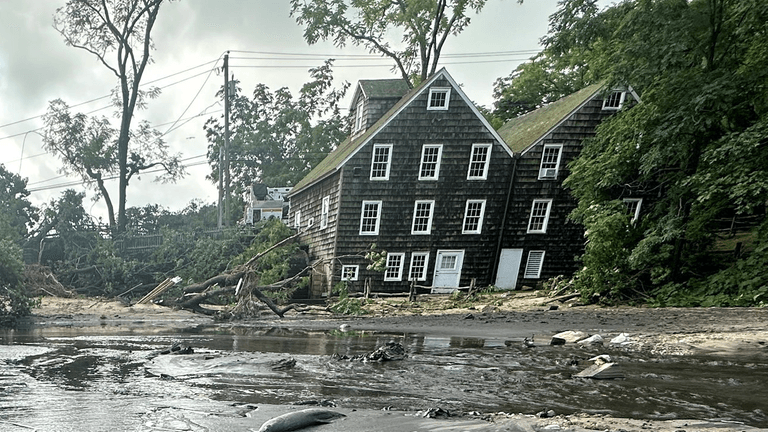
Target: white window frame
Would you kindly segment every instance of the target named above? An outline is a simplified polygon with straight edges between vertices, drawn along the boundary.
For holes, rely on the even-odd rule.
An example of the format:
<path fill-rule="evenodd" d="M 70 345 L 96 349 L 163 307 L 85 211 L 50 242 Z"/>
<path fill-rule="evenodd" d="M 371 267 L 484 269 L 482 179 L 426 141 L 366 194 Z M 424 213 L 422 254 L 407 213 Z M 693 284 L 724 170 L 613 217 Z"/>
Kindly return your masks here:
<path fill-rule="evenodd" d="M 613 91 L 605 96 L 603 103 L 602 110 L 618 110 L 622 107 L 626 97 L 626 91 L 617 90 L 613 90 Z M 618 106 L 610 105 L 608 103 L 613 103 L 615 94 L 619 94 Z"/>
<path fill-rule="evenodd" d="M 544 260 L 545 256 L 545 250 L 531 250 L 528 254 L 526 265 L 523 276 L 524 279 L 538 279 L 540 278 Z"/>
<path fill-rule="evenodd" d="M 370 180 L 375 181 L 384 181 L 389 180 L 389 178 L 392 158 L 393 144 L 375 144 L 374 143 L 372 153 L 370 175 Z M 386 164 L 384 176 L 380 176 L 374 177 L 374 169 L 377 163 L 380 164 L 384 163 Z M 376 159 L 377 153 L 377 149 L 387 149 L 387 157 L 386 162 L 377 162 Z"/>
<path fill-rule="evenodd" d="M 626 206 L 628 211 L 632 217 L 630 222 L 635 223 L 639 219 L 641 208 L 643 200 L 642 198 L 624 198 L 623 201 Z M 632 203 L 636 203 L 636 206 L 633 212 L 631 208 Z"/>
<path fill-rule="evenodd" d="M 412 228 L 411 235 L 427 235 L 431 234 L 431 230 L 432 222 L 434 214 L 434 208 L 435 200 L 417 200 L 414 204 L 413 214 L 412 221 Z M 429 206 L 429 213 L 426 224 L 427 225 L 426 230 L 422 230 L 418 231 L 416 229 L 417 216 L 419 207 L 420 204 Z"/>
<path fill-rule="evenodd" d="M 424 144 L 422 148 L 421 161 L 419 169 L 419 175 L 418 180 L 438 180 L 439 176 L 442 154 L 443 144 Z M 437 148 L 437 157 L 435 162 L 434 175 L 430 176 L 424 176 L 423 174 L 425 165 L 427 162 L 425 159 L 427 149 L 434 149 Z"/>
<path fill-rule="evenodd" d="M 386 260 L 386 267 L 384 273 L 384 281 L 402 281 L 402 276 L 405 258 L 405 253 L 388 253 Z M 395 270 L 396 275 L 392 274 L 390 270 Z M 397 260 L 396 266 L 391 262 Z"/>
<path fill-rule="evenodd" d="M 563 144 L 548 144 L 543 146 L 538 179 L 541 180 L 556 180 L 559 173 L 559 168 L 562 156 Z M 553 167 L 549 166 L 554 162 L 546 161 L 545 163 L 545 158 L 548 149 L 557 149 L 557 156 Z M 548 170 L 554 170 L 554 173 L 550 175 L 544 175 L 552 172 Z"/>
<path fill-rule="evenodd" d="M 299 210 L 297 210 L 294 215 L 294 225 L 297 229 L 301 228 L 301 211 Z"/>
<path fill-rule="evenodd" d="M 537 199 L 533 201 L 529 218 L 527 233 L 546 233 L 551 210 L 552 206 L 552 199 Z M 537 204 L 546 204 L 546 208 L 542 225 L 540 229 L 532 229 L 532 225 L 534 220 L 534 212 L 537 208 Z M 536 218 L 543 217 L 536 214 Z"/>
<path fill-rule="evenodd" d="M 341 281 L 357 281 L 359 276 L 359 265 L 342 265 L 341 274 Z M 353 276 L 351 277 L 346 277 L 347 271 L 348 270 L 352 270 Z"/>
<path fill-rule="evenodd" d="M 359 235 L 378 235 L 379 231 L 381 218 L 382 208 L 382 201 L 363 201 L 361 207 L 361 214 Z M 376 215 L 374 225 L 374 229 L 371 231 L 363 231 L 364 226 L 366 221 L 373 218 L 365 217 L 366 206 L 370 206 L 376 206 Z"/>
<path fill-rule="evenodd" d="M 429 252 L 413 252 L 411 255 L 411 259 L 409 267 L 408 276 L 408 281 L 426 281 L 429 262 Z M 419 275 L 414 275 L 414 267 L 416 258 L 423 258 L 423 267 Z"/>
<path fill-rule="evenodd" d="M 361 100 L 357 105 L 355 115 L 354 133 L 359 131 L 362 130 L 363 122 L 363 116 L 364 100 Z"/>
<path fill-rule="evenodd" d="M 492 148 L 493 148 L 492 144 L 473 144 L 471 150 L 467 174 L 467 180 L 486 180 L 488 174 L 491 158 Z M 473 169 L 473 164 L 480 162 L 475 162 L 476 151 L 480 149 L 487 149 L 486 157 L 483 163 L 482 172 L 480 175 L 472 175 Z"/>
<path fill-rule="evenodd" d="M 450 99 L 451 89 L 450 87 L 437 87 L 433 88 L 430 88 L 429 96 L 427 100 L 427 110 L 448 110 L 449 106 Z M 435 106 L 432 105 L 433 97 L 436 94 L 444 94 L 445 96 L 444 104 Z"/>
<path fill-rule="evenodd" d="M 324 229 L 328 226 L 330 207 L 330 196 L 326 196 L 322 198 L 321 206 L 320 225 L 320 229 Z"/>
<path fill-rule="evenodd" d="M 465 207 L 464 217 L 462 225 L 462 234 L 481 234 L 484 220 L 484 215 L 486 204 L 486 200 L 467 200 Z M 480 215 L 470 215 L 470 205 L 480 203 Z M 473 218 L 477 218 L 477 225 L 476 229 L 471 230 L 467 229 L 467 225 L 469 217 Z"/>

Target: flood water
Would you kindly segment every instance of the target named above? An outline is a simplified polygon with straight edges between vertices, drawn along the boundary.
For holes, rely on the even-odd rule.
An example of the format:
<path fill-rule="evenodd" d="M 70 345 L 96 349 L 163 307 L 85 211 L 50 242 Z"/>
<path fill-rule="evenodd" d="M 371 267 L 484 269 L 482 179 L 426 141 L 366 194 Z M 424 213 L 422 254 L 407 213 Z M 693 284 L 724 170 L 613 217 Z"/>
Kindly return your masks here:
<path fill-rule="evenodd" d="M 768 358 L 737 360 L 720 357 L 675 356 L 659 357 L 615 347 L 548 346 L 525 347 L 521 340 L 439 337 L 416 333 L 396 334 L 369 332 L 312 331 L 218 326 L 210 325 L 164 332 L 114 331 L 98 334 L 99 329 L 34 328 L 0 333 L 0 430 L 75 431 L 130 430 L 198 430 L 185 426 L 156 428 L 169 401 L 194 401 L 199 410 L 205 410 L 205 401 L 221 401 L 233 406 L 258 404 L 331 403 L 348 408 L 419 410 L 438 407 L 453 413 L 482 412 L 536 413 L 549 408 L 560 414 L 584 412 L 643 419 L 668 419 L 683 418 L 733 420 L 757 427 L 768 427 Z M 599 354 L 608 354 L 621 365 L 625 379 L 595 380 L 571 377 L 591 364 L 585 360 Z M 405 360 L 369 363 L 333 360 L 332 353 L 349 356 L 370 352 L 389 341 L 400 342 L 408 351 Z M 155 355 L 156 351 L 170 347 L 175 341 L 191 346 L 196 352 L 191 355 Z M 295 360 L 294 367 L 276 368 L 277 361 Z"/>

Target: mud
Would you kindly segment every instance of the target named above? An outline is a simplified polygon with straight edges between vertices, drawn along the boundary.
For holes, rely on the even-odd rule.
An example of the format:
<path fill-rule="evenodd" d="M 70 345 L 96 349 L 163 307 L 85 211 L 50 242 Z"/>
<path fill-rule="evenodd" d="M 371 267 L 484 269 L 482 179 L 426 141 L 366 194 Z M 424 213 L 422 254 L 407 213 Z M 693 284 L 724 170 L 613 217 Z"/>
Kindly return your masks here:
<path fill-rule="evenodd" d="M 152 305 L 131 308 L 107 301 L 46 299 L 27 329 L 4 333 L 0 354 L 0 430 L 255 430 L 270 417 L 307 406 L 292 406 L 293 402 L 331 403 L 348 416 L 333 427 L 319 426 L 305 430 L 556 430 L 752 430 L 768 427 L 768 389 L 768 312 L 764 309 L 663 309 L 572 307 L 561 305 L 556 311 L 535 293 L 519 293 L 513 296 L 500 296 L 470 308 L 447 308 L 445 296 L 419 300 L 417 307 L 402 300 L 379 301 L 371 305 L 371 315 L 362 318 L 334 317 L 317 308 L 310 313 L 289 313 L 283 320 L 270 315 L 247 322 L 213 324 L 211 318 Z M 401 340 L 409 353 L 405 361 L 376 365 L 331 361 L 331 354 L 354 355 L 369 351 L 389 340 Z M 602 381 L 572 379 L 590 356 L 607 353 L 622 363 L 627 379 Z M 549 347 L 551 335 L 566 330 L 579 330 L 609 339 L 621 333 L 629 334 L 629 342 L 621 345 Z M 197 348 L 194 356 L 166 356 L 150 358 L 149 354 L 178 340 Z M 423 417 L 432 408 L 446 409 L 453 416 L 441 419 Z M 276 371 L 271 365 L 288 358 L 296 360 L 295 367 Z M 526 346 L 522 340 L 533 337 L 535 347 Z M 536 416 L 552 409 L 556 417 Z"/>

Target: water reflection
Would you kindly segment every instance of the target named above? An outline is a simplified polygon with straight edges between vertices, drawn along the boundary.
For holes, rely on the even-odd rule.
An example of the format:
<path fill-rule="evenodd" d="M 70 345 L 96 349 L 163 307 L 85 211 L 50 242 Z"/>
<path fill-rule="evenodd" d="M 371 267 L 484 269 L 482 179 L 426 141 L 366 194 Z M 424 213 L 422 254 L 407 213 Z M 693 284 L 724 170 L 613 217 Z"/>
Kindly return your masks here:
<path fill-rule="evenodd" d="M 768 398 L 766 361 L 746 364 L 709 358 L 685 357 L 648 358 L 643 354 L 613 347 L 549 346 L 525 347 L 522 342 L 476 338 L 447 337 L 405 333 L 353 332 L 244 327 L 198 326 L 179 331 L 141 333 L 135 328 L 116 335 L 96 335 L 74 329 L 34 329 L 3 332 L 0 350 L 0 421 L 25 423 L 42 430 L 130 430 L 154 406 L 167 398 L 220 400 L 248 404 L 277 404 L 330 400 L 342 406 L 379 409 L 386 407 L 411 410 L 438 407 L 451 411 L 510 412 L 535 413 L 546 407 L 562 414 L 581 411 L 639 418 L 726 418 L 766 428 L 768 419 L 761 404 Z M 623 366 L 627 379 L 600 381 L 571 378 L 584 367 L 587 357 L 608 353 Z M 381 363 L 367 363 L 332 360 L 333 353 L 350 357 L 371 351 L 391 340 L 404 344 L 408 354 L 405 360 Z M 157 352 L 177 341 L 194 347 L 196 355 L 156 357 Z M 277 371 L 271 368 L 273 362 L 288 358 L 296 360 L 295 367 Z M 72 429 L 49 428 L 52 424 L 80 424 Z M 113 419 L 108 428 L 98 421 L 101 416 Z"/>

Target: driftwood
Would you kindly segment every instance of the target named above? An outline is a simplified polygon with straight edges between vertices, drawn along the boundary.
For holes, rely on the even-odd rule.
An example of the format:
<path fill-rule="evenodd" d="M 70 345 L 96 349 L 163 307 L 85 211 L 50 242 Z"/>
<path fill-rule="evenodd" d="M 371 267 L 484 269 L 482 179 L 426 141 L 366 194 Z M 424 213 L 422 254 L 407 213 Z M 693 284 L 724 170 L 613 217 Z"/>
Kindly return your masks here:
<path fill-rule="evenodd" d="M 581 296 L 581 294 L 579 293 L 574 293 L 565 295 L 555 297 L 544 302 L 544 304 L 548 304 L 557 301 L 565 301 Z"/>

